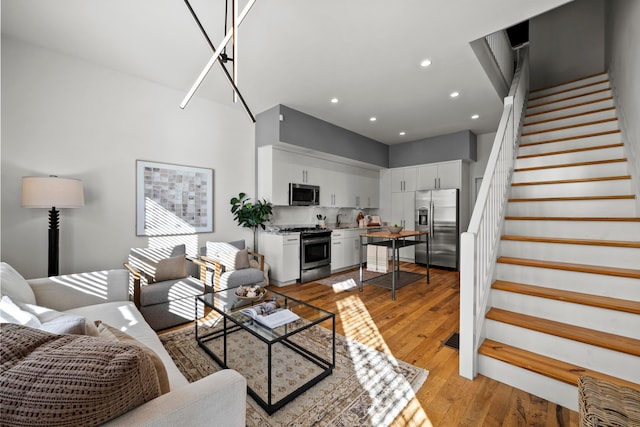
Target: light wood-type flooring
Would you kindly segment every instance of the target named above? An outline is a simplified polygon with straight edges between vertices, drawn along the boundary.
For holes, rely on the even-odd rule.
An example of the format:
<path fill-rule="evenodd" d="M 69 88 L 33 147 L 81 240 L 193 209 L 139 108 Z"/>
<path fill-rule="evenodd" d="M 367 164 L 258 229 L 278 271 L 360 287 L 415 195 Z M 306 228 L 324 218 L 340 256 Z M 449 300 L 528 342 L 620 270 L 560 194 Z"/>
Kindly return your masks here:
<path fill-rule="evenodd" d="M 415 398 L 395 421 L 395 426 L 578 426 L 578 413 L 483 376 L 471 381 L 458 376 L 458 352 L 442 344 L 459 328 L 459 273 L 431 268 L 431 284 L 421 280 L 397 290 L 396 301 L 392 301 L 390 291 L 373 285 L 364 286 L 363 291 L 334 291 L 332 287 L 316 283 L 296 284 L 273 289 L 336 313 L 336 332 L 392 355 L 397 358 L 428 370 L 429 376 Z M 424 273 L 424 267 L 403 263 L 402 269 Z"/>

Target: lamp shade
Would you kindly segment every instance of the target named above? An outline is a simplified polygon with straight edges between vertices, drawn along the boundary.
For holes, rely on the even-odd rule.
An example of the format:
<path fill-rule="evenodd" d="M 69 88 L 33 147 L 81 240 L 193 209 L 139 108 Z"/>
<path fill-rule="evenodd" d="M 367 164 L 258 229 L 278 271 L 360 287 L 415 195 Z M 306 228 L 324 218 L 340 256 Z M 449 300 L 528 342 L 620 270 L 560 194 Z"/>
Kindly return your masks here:
<path fill-rule="evenodd" d="M 22 206 L 29 208 L 76 208 L 84 206 L 83 184 L 81 180 L 62 178 L 51 176 L 49 177 L 22 177 Z"/>

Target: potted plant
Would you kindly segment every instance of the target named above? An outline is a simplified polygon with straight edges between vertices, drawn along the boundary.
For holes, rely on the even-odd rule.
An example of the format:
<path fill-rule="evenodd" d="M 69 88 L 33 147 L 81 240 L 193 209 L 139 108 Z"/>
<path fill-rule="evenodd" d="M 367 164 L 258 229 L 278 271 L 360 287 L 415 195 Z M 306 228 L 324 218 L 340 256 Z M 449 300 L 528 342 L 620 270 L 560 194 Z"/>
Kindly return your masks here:
<path fill-rule="evenodd" d="M 257 233 L 258 227 L 265 229 L 265 225 L 272 213 L 272 204 L 264 200 L 257 200 L 252 204 L 246 194 L 241 192 L 237 197 L 233 197 L 230 201 L 231 207 L 231 211 L 234 215 L 234 218 L 241 227 L 251 228 L 253 232 L 253 251 L 257 251 Z"/>

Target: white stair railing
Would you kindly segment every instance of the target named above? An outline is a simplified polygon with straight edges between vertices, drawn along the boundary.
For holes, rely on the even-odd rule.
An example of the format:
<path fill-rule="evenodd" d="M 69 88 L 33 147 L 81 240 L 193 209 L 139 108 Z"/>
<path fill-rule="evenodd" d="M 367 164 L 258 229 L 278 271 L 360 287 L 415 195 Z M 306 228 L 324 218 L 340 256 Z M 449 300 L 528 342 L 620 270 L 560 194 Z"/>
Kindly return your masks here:
<path fill-rule="evenodd" d="M 467 232 L 461 234 L 460 293 L 460 361 L 459 372 L 461 376 L 472 379 L 477 375 L 477 359 L 478 349 L 484 337 L 484 320 L 488 307 L 488 300 L 493 279 L 502 228 L 518 141 L 529 87 L 528 51 L 526 47 L 519 51 L 518 65 L 508 95 L 504 101 L 504 108 L 492 149 Z"/>

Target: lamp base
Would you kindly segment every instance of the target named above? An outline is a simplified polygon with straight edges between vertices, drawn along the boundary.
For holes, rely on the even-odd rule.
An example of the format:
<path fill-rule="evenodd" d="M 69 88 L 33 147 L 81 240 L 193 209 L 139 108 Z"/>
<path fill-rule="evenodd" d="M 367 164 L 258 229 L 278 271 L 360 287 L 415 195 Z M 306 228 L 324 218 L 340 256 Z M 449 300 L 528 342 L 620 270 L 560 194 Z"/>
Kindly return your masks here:
<path fill-rule="evenodd" d="M 59 273 L 59 216 L 60 211 L 53 207 L 49 211 L 49 227 L 48 234 L 49 232 L 48 251 L 48 276 L 57 276 Z"/>

